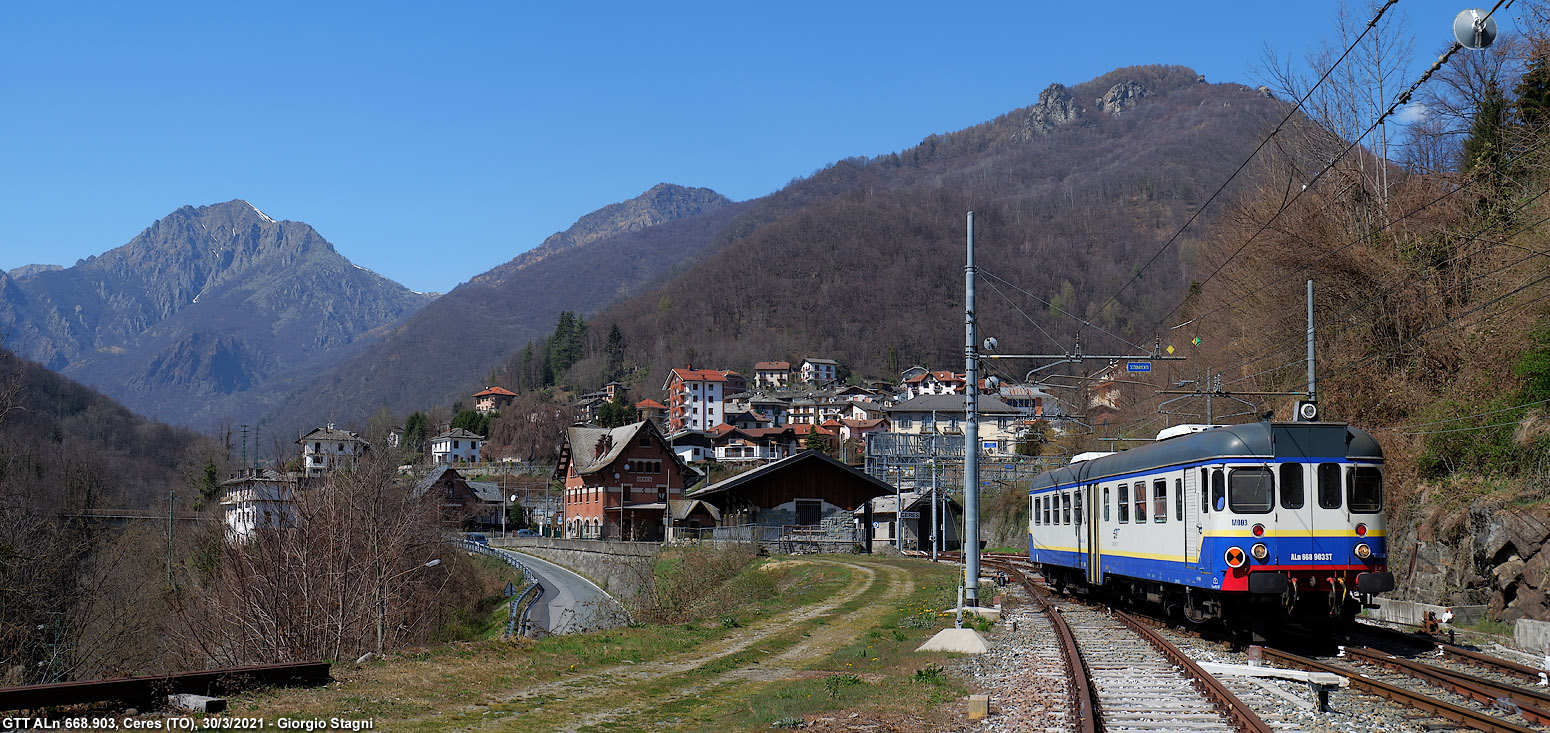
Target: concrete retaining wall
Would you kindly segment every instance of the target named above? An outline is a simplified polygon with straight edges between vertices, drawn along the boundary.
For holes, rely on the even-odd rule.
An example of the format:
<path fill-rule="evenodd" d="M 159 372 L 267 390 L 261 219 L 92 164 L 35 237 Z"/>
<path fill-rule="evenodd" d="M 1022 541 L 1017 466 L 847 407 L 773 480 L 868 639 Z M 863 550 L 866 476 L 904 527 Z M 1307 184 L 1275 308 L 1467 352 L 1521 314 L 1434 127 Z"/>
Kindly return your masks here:
<path fill-rule="evenodd" d="M 658 543 L 651 543 L 536 537 L 510 537 L 502 539 L 491 539 L 491 545 L 532 554 L 558 564 L 591 580 L 611 595 L 621 598 L 633 595 L 650 572 L 655 557 L 663 547 Z"/>
<path fill-rule="evenodd" d="M 1537 621 L 1528 619 L 1518 619 L 1515 624 L 1515 640 L 1518 647 L 1528 652 L 1536 654 L 1543 654 L 1550 658 L 1550 622 Z"/>
<path fill-rule="evenodd" d="M 1422 622 L 1426 612 L 1431 611 L 1440 621 L 1447 611 L 1451 610 L 1454 615 L 1452 623 L 1458 625 L 1474 623 L 1484 618 L 1486 605 L 1462 605 L 1448 607 L 1407 601 L 1379 598 L 1373 601 L 1379 608 L 1366 610 L 1366 616 L 1381 621 L 1419 626 Z"/>

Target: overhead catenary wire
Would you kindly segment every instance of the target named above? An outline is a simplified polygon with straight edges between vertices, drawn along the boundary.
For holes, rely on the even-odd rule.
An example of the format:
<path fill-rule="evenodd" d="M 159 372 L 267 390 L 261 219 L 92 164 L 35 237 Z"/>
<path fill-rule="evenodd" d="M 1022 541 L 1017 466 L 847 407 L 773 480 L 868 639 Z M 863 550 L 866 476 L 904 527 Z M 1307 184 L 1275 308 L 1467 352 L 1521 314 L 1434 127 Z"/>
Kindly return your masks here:
<path fill-rule="evenodd" d="M 1391 294 L 1401 287 L 1415 282 L 1409 275 L 1403 275 L 1387 286 L 1378 290 L 1372 295 L 1346 308 L 1329 320 L 1337 324 L 1345 323 L 1349 316 Z M 1487 244 L 1463 255 L 1469 257 L 1477 256 L 1526 232 L 1532 231 L 1542 224 L 1550 221 L 1550 215 L 1517 227 L 1500 241 L 1486 240 Z M 1237 367 L 1246 367 L 1265 359 L 1301 346 L 1284 344 L 1269 349 L 1238 363 Z M 1497 269 L 1477 276 L 1462 285 L 1470 285 L 1535 257 L 1550 256 L 1550 253 L 1530 250 L 1531 254 Z M 1550 187 L 1527 199 L 1510 213 L 1514 215 L 1521 212 L 1537 201 L 1550 194 Z M 1481 239 L 1486 231 L 1482 229 L 1466 237 L 1461 244 L 1466 244 Z M 1352 326 L 1336 326 L 1336 333 L 1346 333 Z"/>
<path fill-rule="evenodd" d="M 1266 135 L 1251 153 L 1185 222 L 1128 280 L 1095 311 L 1100 313 L 1127 289 L 1178 240 L 1199 217 L 1226 189 L 1298 112 L 1313 94 L 1377 24 L 1383 16 L 1398 0 L 1388 0 L 1377 11 L 1358 36 L 1291 108 L 1272 131 Z"/>
<path fill-rule="evenodd" d="M 1019 293 L 1036 300 L 1062 315 L 1066 316 L 1076 321 L 1083 326 L 1089 327 L 1122 343 L 1137 349 L 1145 349 L 1146 347 L 1137 344 L 1104 329 L 1083 318 L 1072 313 L 1002 278 L 979 267 L 978 274 L 1000 282 Z M 1029 317 L 1024 314 L 1025 318 Z"/>
<path fill-rule="evenodd" d="M 1367 136 L 1400 108 L 1408 103 L 1414 92 L 1448 61 L 1455 52 L 1463 47 L 1455 41 L 1408 89 L 1396 96 L 1394 102 L 1338 154 L 1334 156 L 1310 178 L 1306 184 L 1289 201 L 1283 202 L 1258 230 L 1248 237 L 1238 249 L 1216 266 L 1206 278 L 1198 283 L 1198 287 L 1202 288 L 1218 275 L 1227 265 L 1234 260 L 1283 213 L 1305 193 L 1316 185 L 1320 178 L 1354 150 Z M 1156 330 L 1188 300 L 1187 296 L 1160 318 L 1151 330 Z M 1481 23 L 1488 18 L 1510 0 L 1499 0 L 1494 7 L 1482 18 Z M 1378 17 L 1389 6 L 1391 2 L 1379 10 Z M 1363 34 L 1373 26 L 1370 22 Z M 1338 60 L 1331 69 L 1340 64 Z M 1346 57 L 1343 53 L 1341 61 Z M 1358 43 L 1362 36 L 1358 36 Z"/>
<path fill-rule="evenodd" d="M 1375 431 L 1386 432 L 1397 432 L 1416 428 L 1462 421 L 1482 417 L 1487 417 L 1526 408 L 1550 403 L 1550 399 L 1534 401 L 1492 411 L 1478 413 L 1413 424 L 1383 428 L 1376 428 Z"/>

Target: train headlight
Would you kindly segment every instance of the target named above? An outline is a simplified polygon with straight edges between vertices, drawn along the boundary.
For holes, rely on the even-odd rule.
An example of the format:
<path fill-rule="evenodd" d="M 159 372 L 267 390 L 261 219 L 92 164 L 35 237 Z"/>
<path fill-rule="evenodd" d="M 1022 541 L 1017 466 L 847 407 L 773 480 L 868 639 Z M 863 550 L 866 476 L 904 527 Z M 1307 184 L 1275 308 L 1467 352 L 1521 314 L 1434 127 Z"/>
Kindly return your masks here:
<path fill-rule="evenodd" d="M 1365 536 L 1367 533 L 1367 526 L 1363 523 L 1358 523 L 1355 528 L 1355 532 L 1357 536 Z"/>
<path fill-rule="evenodd" d="M 1354 552 L 1357 557 L 1364 560 L 1370 557 L 1372 553 L 1371 548 L 1365 543 L 1359 543 L 1354 547 Z"/>
<path fill-rule="evenodd" d="M 1266 545 L 1262 543 L 1255 543 L 1251 549 L 1251 553 L 1256 560 L 1263 561 L 1268 557 L 1268 549 Z"/>

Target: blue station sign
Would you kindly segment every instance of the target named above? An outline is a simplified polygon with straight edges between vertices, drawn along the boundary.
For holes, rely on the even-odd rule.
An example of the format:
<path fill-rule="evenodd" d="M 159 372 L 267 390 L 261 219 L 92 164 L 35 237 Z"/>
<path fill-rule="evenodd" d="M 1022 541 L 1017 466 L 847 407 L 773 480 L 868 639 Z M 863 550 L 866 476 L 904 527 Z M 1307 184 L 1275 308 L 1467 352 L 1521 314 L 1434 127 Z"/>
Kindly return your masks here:
<path fill-rule="evenodd" d="M 1149 361 L 1131 361 L 1126 364 L 1127 372 L 1137 373 L 1135 372 L 1150 372 L 1152 366 Z"/>

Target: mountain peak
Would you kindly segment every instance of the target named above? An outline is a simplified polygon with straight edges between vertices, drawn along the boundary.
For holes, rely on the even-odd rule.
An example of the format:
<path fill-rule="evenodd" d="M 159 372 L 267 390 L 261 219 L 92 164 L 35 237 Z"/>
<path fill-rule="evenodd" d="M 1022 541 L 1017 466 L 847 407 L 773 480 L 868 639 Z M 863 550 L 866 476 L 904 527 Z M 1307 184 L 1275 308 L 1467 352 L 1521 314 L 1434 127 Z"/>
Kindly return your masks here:
<path fill-rule="evenodd" d="M 566 230 L 553 234 L 538 246 L 490 272 L 476 277 L 473 281 L 486 283 L 501 278 L 512 269 L 522 269 L 560 252 L 626 233 L 709 212 L 732 203 L 730 199 L 709 188 L 691 187 L 663 182 L 653 186 L 634 198 L 605 206 L 581 217 Z"/>

